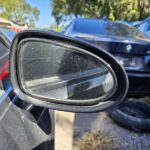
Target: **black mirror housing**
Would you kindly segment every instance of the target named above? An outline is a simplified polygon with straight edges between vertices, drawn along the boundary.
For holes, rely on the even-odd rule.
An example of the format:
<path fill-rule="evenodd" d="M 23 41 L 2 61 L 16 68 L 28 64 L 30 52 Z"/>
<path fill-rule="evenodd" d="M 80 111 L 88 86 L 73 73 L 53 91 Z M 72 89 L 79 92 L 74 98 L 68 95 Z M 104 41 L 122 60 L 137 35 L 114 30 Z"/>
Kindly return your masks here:
<path fill-rule="evenodd" d="M 24 31 L 16 35 L 11 47 L 11 55 L 10 76 L 14 91 L 18 97 L 27 102 L 32 103 L 38 106 L 65 111 L 74 112 L 98 112 L 109 108 L 117 104 L 122 101 L 126 94 L 128 89 L 128 79 L 125 71 L 115 59 L 107 52 L 85 42 L 80 41 L 57 34 L 38 31 Z"/>

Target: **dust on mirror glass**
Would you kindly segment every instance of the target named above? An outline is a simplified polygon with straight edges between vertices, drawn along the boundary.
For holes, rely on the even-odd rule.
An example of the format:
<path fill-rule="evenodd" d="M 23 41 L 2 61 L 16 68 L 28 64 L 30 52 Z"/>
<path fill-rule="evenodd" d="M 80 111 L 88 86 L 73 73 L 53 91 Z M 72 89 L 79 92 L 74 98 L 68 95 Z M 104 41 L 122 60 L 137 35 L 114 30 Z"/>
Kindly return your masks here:
<path fill-rule="evenodd" d="M 19 74 L 20 82 L 24 91 L 30 94 L 49 99 L 66 100 L 80 100 L 101 99 L 103 100 L 114 93 L 116 89 L 116 78 L 112 71 L 110 71 L 104 62 L 96 56 L 84 50 L 74 47 L 51 42 L 43 41 L 38 41 L 34 40 L 36 41 L 31 41 L 25 42 L 20 46 L 19 69 Z"/>

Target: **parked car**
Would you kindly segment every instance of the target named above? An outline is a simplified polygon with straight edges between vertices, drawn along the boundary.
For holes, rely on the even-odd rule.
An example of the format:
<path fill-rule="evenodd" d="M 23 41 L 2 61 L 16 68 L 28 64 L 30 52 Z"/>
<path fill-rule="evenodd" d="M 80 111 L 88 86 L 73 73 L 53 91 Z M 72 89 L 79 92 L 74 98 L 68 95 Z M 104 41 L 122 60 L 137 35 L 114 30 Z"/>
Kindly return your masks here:
<path fill-rule="evenodd" d="M 128 96 L 143 96 L 150 95 L 150 44 L 150 40 L 146 35 L 135 28 L 126 24 L 118 22 L 114 22 L 106 20 L 92 19 L 87 19 L 79 18 L 81 19 L 76 19 L 71 22 L 62 32 L 61 34 L 89 42 L 93 44 L 98 47 L 103 48 L 103 50 L 107 51 L 113 55 L 121 65 L 123 65 L 126 70 L 127 74 L 128 74 L 130 86 L 129 87 Z"/>
<path fill-rule="evenodd" d="M 150 18 L 148 18 L 146 19 L 140 23 L 134 26 L 136 27 L 136 28 L 143 32 L 149 37 L 150 37 Z"/>
<path fill-rule="evenodd" d="M 38 107 L 26 102 L 24 102 L 15 95 L 13 91 L 11 81 L 10 83 L 9 70 L 9 66 L 10 62 L 9 58 L 10 52 L 10 47 L 13 39 L 16 34 L 16 32 L 12 31 L 8 28 L 4 27 L 0 27 L 0 121 L 0 149 L 3 150 L 26 150 L 37 149 L 46 150 L 50 148 L 53 149 L 54 142 L 53 137 L 54 139 L 53 132 L 53 125 L 52 123 L 54 122 L 53 115 L 53 110 L 49 110 L 44 108 Z"/>
<path fill-rule="evenodd" d="M 15 31 L 18 32 L 22 31 L 28 28 L 26 24 L 14 22 L 15 21 L 4 19 L 6 18 L 0 18 L 0 27 L 10 28 L 10 29 Z"/>

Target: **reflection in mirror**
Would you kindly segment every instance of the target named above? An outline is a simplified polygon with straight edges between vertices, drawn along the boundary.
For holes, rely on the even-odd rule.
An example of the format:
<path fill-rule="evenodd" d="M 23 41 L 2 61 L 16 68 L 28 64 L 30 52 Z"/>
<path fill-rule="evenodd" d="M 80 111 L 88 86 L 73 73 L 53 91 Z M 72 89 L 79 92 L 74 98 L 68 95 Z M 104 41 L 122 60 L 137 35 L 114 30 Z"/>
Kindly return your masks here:
<path fill-rule="evenodd" d="M 21 49 L 19 55 L 19 66 L 20 80 L 23 90 L 28 93 L 34 95 L 47 99 L 55 99 L 63 101 L 64 100 L 83 100 L 98 99 L 102 98 L 102 100 L 107 97 L 113 94 L 116 90 L 116 78 L 112 72 L 107 68 L 105 63 L 96 56 L 84 50 L 74 47 L 57 43 L 50 42 L 46 41 L 38 41 L 36 38 L 32 41 L 24 42 L 20 45 Z"/>

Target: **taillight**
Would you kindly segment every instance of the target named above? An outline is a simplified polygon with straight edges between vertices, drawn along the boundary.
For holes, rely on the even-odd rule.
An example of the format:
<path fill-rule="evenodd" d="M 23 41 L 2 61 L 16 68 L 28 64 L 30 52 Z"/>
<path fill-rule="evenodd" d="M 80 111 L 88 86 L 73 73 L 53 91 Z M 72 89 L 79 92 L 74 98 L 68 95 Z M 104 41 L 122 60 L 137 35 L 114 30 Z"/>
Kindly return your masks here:
<path fill-rule="evenodd" d="M 9 73 L 9 61 L 7 61 L 0 69 L 0 80 L 3 80 Z"/>

